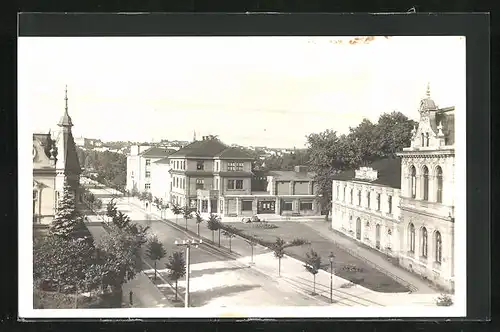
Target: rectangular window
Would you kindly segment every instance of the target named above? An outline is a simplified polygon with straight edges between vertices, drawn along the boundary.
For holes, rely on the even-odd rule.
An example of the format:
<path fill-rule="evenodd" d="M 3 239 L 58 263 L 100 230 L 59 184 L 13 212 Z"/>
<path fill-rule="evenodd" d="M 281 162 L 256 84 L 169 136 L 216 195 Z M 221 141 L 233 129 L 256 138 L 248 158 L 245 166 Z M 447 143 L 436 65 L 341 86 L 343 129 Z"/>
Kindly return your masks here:
<path fill-rule="evenodd" d="M 254 202 L 250 201 L 242 201 L 242 211 L 252 211 L 252 203 Z"/>
<path fill-rule="evenodd" d="M 208 212 L 208 200 L 202 200 L 202 211 L 200 212 L 206 212 L 204 213 Z"/>
<path fill-rule="evenodd" d="M 197 170 L 204 170 L 204 161 L 197 161 Z"/>
<path fill-rule="evenodd" d="M 391 214 L 392 214 L 392 196 L 388 196 L 388 213 Z"/>
<path fill-rule="evenodd" d="M 146 171 L 145 173 L 145 177 L 147 178 L 151 178 L 149 177 L 151 176 L 150 171 Z"/>
<path fill-rule="evenodd" d="M 312 202 L 300 202 L 300 210 L 304 211 L 305 210 L 312 210 Z"/>
<path fill-rule="evenodd" d="M 236 180 L 236 189 L 243 189 L 243 180 Z"/>
<path fill-rule="evenodd" d="M 235 189 L 235 180 L 228 180 L 227 185 L 227 189 Z"/>
<path fill-rule="evenodd" d="M 215 180 L 215 190 L 219 190 L 219 180 L 217 177 Z"/>
<path fill-rule="evenodd" d="M 145 183 L 145 187 L 146 191 L 148 189 L 150 189 L 151 184 L 147 183 L 146 185 Z"/>
<path fill-rule="evenodd" d="M 377 195 L 377 211 L 380 211 L 381 205 L 381 195 L 379 192 Z"/>
<path fill-rule="evenodd" d="M 227 171 L 235 171 L 236 169 L 236 167 L 235 162 L 228 162 L 227 165 Z"/>
<path fill-rule="evenodd" d="M 146 159 L 145 162 L 146 166 L 150 166 L 151 160 L 150 159 Z"/>
<path fill-rule="evenodd" d="M 338 201 L 340 199 L 339 192 L 340 187 L 341 186 L 337 185 L 336 190 L 336 195 Z"/>
<path fill-rule="evenodd" d="M 237 164 L 236 162 L 236 171 L 243 171 L 244 169 L 244 164 L 242 162 L 238 162 Z"/>
<path fill-rule="evenodd" d="M 367 207 L 370 208 L 370 205 L 371 201 L 370 203 L 371 198 L 370 196 L 370 192 L 367 192 Z"/>
<path fill-rule="evenodd" d="M 215 171 L 218 172 L 219 172 L 219 162 L 218 160 L 215 164 L 215 169 L 216 167 Z"/>
<path fill-rule="evenodd" d="M 196 179 L 196 189 L 204 189 L 204 179 Z"/>
<path fill-rule="evenodd" d="M 293 205 L 291 201 L 283 201 L 282 204 L 282 210 L 285 211 L 292 211 L 293 207 Z"/>
<path fill-rule="evenodd" d="M 182 163 L 182 169 L 185 170 L 186 168 L 186 163 L 184 160 Z"/>
<path fill-rule="evenodd" d="M 185 178 L 183 178 L 182 181 L 182 189 L 185 189 Z"/>

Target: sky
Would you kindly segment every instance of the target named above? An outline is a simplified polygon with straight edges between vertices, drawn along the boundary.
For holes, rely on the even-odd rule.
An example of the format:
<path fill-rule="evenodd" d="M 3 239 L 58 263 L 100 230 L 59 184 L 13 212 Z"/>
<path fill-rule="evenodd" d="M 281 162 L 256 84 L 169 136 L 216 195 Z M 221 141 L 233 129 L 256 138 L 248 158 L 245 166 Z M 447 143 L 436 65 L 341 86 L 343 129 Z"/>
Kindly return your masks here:
<path fill-rule="evenodd" d="M 165 139 L 192 140 L 194 130 L 198 135 L 218 135 L 224 143 L 287 148 L 304 147 L 306 135 L 330 129 L 345 133 L 365 117 L 375 122 L 382 113 L 398 111 L 417 121 L 419 103 L 429 83 L 432 97 L 440 107 L 456 106 L 457 112 L 465 112 L 465 38 L 456 36 L 436 37 L 379 37 L 369 44 L 356 45 L 331 43 L 344 37 L 56 37 L 20 37 L 18 44 L 18 114 L 20 121 L 27 121 L 33 132 L 45 132 L 56 129 L 65 107 L 64 94 L 66 84 L 68 89 L 68 108 L 74 124 L 73 135 L 105 140 L 146 141 Z"/>

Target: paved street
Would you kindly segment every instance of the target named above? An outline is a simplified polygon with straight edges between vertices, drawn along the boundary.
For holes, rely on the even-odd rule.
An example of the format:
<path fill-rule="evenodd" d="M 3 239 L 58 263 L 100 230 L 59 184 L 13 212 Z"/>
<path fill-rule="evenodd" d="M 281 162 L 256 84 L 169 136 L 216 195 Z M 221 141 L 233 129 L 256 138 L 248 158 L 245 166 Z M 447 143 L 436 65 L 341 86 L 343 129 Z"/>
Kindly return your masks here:
<path fill-rule="evenodd" d="M 225 257 L 216 251 L 202 244 L 199 249 L 191 249 L 191 274 L 190 285 L 192 306 L 214 306 L 218 307 L 251 306 L 312 306 L 325 305 L 326 302 L 303 293 L 297 292 L 295 288 L 277 281 L 272 277 L 266 275 L 252 268 L 246 263 Z M 129 203 L 127 198 L 118 199 L 117 206 L 119 210 L 127 214 L 133 221 L 150 227 L 150 232 L 156 234 L 165 247 L 168 255 L 177 250 L 174 241 L 186 239 L 186 235 L 181 231 L 175 229 L 142 210 L 133 203 Z M 108 191 L 101 189 L 91 189 L 95 196 L 103 201 L 103 210 L 111 198 Z M 179 292 L 183 294 L 185 280 L 179 280 Z M 166 258 L 157 264 L 159 269 L 163 268 Z M 235 242 L 236 246 L 245 244 L 250 252 L 249 244 Z M 166 286 L 159 284 L 160 289 Z M 152 271 L 144 271 L 148 274 Z"/>

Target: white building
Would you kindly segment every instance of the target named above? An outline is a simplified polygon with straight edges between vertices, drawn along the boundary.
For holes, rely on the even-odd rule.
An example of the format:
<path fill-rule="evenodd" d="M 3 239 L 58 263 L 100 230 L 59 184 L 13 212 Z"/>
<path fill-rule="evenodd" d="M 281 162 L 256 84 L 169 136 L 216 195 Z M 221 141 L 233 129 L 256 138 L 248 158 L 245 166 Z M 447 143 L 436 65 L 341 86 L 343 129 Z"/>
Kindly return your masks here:
<path fill-rule="evenodd" d="M 340 173 L 334 177 L 332 193 L 332 228 L 346 234 L 367 245 L 390 256 L 398 257 L 399 253 L 400 241 L 399 221 L 400 213 L 399 205 L 401 177 L 401 160 L 396 158 L 375 161 L 368 167 L 362 167 L 357 170 L 351 170 Z"/>
<path fill-rule="evenodd" d="M 151 193 L 153 197 L 161 200 L 166 203 L 171 202 L 170 193 L 172 189 L 172 176 L 170 173 L 171 168 L 169 159 L 166 157 L 153 162 L 152 161 L 151 168 Z"/>
<path fill-rule="evenodd" d="M 398 155 L 402 158 L 401 191 L 401 229 L 404 233 L 400 257 L 400 264 L 406 268 L 419 274 L 446 289 L 454 290 L 454 178 L 455 170 L 454 107 L 439 108 L 431 98 L 429 88 L 427 95 L 421 102 L 419 111 L 420 117 L 418 128 L 414 128 L 411 147 L 403 149 Z"/>
<path fill-rule="evenodd" d="M 454 141 L 454 107 L 438 108 L 431 98 L 429 90 L 419 106 L 420 117 L 418 128 L 414 128 L 411 146 L 398 153 L 398 158 L 376 161 L 367 168 L 363 168 L 338 174 L 333 182 L 332 195 L 332 227 L 373 248 L 398 259 L 400 265 L 447 290 L 454 290 L 454 170 L 455 164 Z"/>
<path fill-rule="evenodd" d="M 152 163 L 166 157 L 176 151 L 171 149 L 147 146 L 136 146 L 131 146 L 130 154 L 127 157 L 127 172 L 126 189 L 131 192 L 133 191 L 140 192 L 147 191 L 151 193 Z"/>

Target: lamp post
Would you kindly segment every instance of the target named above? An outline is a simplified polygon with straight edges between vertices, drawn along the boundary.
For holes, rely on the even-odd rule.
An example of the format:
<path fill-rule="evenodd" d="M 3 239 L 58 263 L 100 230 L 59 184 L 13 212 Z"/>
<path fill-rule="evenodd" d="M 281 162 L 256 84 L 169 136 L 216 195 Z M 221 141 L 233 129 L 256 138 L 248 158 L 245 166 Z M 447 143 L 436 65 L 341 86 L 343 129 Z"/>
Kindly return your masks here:
<path fill-rule="evenodd" d="M 334 255 L 332 251 L 329 256 L 330 266 L 330 302 L 333 303 L 333 260 L 335 256 Z"/>
<path fill-rule="evenodd" d="M 244 240 L 250 245 L 251 249 L 251 262 L 250 260 L 249 265 L 255 265 L 253 258 L 254 254 L 254 247 L 256 244 L 256 243 L 250 240 Z"/>
<path fill-rule="evenodd" d="M 190 277 L 189 279 L 190 265 L 190 248 L 193 247 L 197 248 L 202 242 L 202 240 L 188 239 L 190 240 L 185 240 L 179 241 L 177 240 L 174 242 L 176 246 L 185 247 L 186 249 L 186 273 L 185 302 L 185 307 L 188 308 L 189 306 L 189 285 Z"/>

